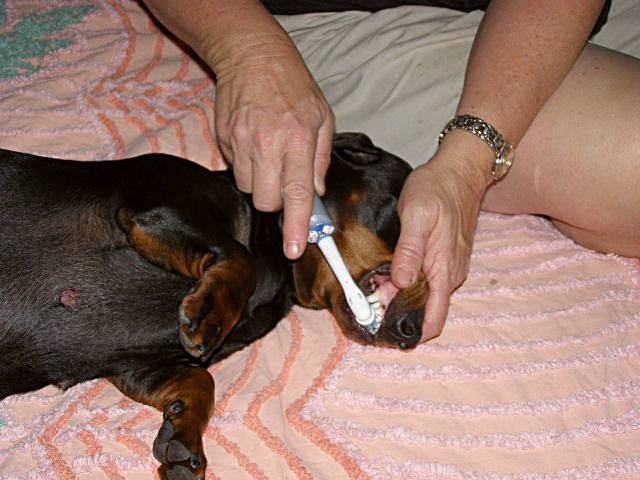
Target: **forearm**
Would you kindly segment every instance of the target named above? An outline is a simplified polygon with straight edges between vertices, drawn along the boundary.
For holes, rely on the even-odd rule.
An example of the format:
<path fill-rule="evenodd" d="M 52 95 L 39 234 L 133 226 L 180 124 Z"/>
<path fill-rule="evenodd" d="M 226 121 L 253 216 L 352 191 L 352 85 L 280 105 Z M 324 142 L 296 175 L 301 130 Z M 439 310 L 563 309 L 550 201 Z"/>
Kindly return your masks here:
<path fill-rule="evenodd" d="M 457 110 L 458 115 L 464 113 L 477 116 L 492 124 L 512 145 L 517 145 L 544 104 L 562 82 L 582 50 L 604 4 L 604 0 L 540 0 L 536 1 L 492 0 L 477 34 L 467 66 L 463 91 Z M 481 160 L 484 170 L 489 169 L 494 159 L 487 148 Z M 471 145 L 469 140 L 461 149 Z"/>
<path fill-rule="evenodd" d="M 288 55 L 298 53 L 287 34 L 273 17 L 263 6 L 259 0 L 143 0 L 149 9 L 160 22 L 174 34 L 190 46 L 216 72 L 242 61 L 247 57 L 255 58 L 257 51 L 264 52 L 264 56 L 284 54 Z"/>

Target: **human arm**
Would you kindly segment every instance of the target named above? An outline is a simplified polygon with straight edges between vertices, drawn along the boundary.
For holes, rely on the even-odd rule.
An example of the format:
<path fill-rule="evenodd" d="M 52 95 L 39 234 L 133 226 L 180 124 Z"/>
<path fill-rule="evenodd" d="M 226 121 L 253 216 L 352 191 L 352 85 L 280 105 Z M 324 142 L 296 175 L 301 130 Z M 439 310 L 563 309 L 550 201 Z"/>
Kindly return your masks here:
<path fill-rule="evenodd" d="M 561 83 L 582 50 L 604 3 L 600 0 L 536 1 L 492 0 L 477 33 L 467 66 L 463 90 L 456 113 L 478 116 L 495 127 L 507 140 L 516 147 L 543 105 Z M 411 174 L 401 194 L 398 209 L 401 220 L 401 233 L 392 264 L 392 279 L 398 287 L 407 287 L 421 270 L 425 273 L 431 290 L 425 311 L 423 341 L 439 335 L 446 319 L 451 292 L 464 281 L 468 273 L 474 231 L 483 195 L 492 182 L 491 171 L 495 156 L 489 147 L 480 139 L 465 131 L 455 130 L 448 133 L 433 158 Z"/>
<path fill-rule="evenodd" d="M 324 177 L 329 164 L 335 117 L 322 93 L 306 67 L 300 54 L 287 34 L 258 0 L 144 0 L 151 12 L 172 32 L 190 46 L 212 68 L 217 80 L 215 120 L 218 143 L 223 154 L 232 167 L 238 188 L 247 193 L 252 193 L 254 204 L 259 210 L 274 211 L 284 206 L 283 232 L 285 253 L 292 259 L 299 257 L 305 249 L 314 188 L 324 194 Z"/>

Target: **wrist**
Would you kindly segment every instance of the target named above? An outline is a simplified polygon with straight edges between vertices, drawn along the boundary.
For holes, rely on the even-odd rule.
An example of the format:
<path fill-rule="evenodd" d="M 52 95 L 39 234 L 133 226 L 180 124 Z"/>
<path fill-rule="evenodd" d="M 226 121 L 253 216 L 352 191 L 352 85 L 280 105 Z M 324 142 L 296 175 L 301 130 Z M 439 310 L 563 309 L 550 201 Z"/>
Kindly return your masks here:
<path fill-rule="evenodd" d="M 282 35 L 278 32 L 267 32 L 263 33 L 255 33 L 249 36 L 238 36 L 230 35 L 223 39 L 213 39 L 206 42 L 208 46 L 203 56 L 216 75 L 220 75 L 244 67 L 257 67 L 274 65 L 284 59 L 296 59 L 301 58 L 298 50 L 286 34 Z"/>
<path fill-rule="evenodd" d="M 465 178 L 467 183 L 483 191 L 493 183 L 492 169 L 496 160 L 495 154 L 484 141 L 469 132 L 459 129 L 449 131 L 441 142 L 435 155 L 430 161 L 438 165 L 446 166 L 457 171 Z"/>
<path fill-rule="evenodd" d="M 276 49 L 280 45 L 295 49 L 287 33 L 259 0 L 235 0 L 231 3 L 227 0 L 144 0 L 145 4 L 157 19 L 174 34 L 188 45 L 217 73 L 225 64 L 239 62 L 261 50 Z"/>
<path fill-rule="evenodd" d="M 235 7 L 219 11 L 215 23 L 197 43 L 200 47 L 198 53 L 209 65 L 217 75 L 244 65 L 266 65 L 275 59 L 297 56 L 301 56 L 287 33 L 274 18 L 261 4 L 256 6 L 252 4 L 250 8 L 246 6 L 238 11 Z"/>

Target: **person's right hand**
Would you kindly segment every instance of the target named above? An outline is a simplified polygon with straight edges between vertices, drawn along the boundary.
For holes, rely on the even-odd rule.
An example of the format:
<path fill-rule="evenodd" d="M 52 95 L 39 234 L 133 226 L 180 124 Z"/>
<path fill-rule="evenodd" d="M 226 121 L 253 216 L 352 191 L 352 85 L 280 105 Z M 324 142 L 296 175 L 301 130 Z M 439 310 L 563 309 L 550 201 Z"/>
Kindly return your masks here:
<path fill-rule="evenodd" d="M 283 237 L 285 255 L 292 260 L 303 254 L 307 241 L 314 189 L 324 195 L 324 178 L 329 165 L 334 127 L 334 114 L 294 45 L 286 40 L 265 38 L 259 45 L 245 45 L 216 71 L 217 87 L 215 110 L 216 133 L 221 151 L 232 167 L 238 188 L 245 193 L 251 193 L 255 207 L 262 211 L 275 211 L 284 206 Z"/>
<path fill-rule="evenodd" d="M 474 234 L 482 198 L 491 181 L 491 167 L 495 157 L 482 141 L 467 132 L 455 130 L 449 133 L 438 151 L 428 163 L 417 168 L 410 174 L 403 188 L 398 205 L 398 212 L 401 222 L 401 229 L 392 264 L 392 278 L 397 288 L 406 288 L 412 285 L 421 273 L 425 275 L 430 291 L 425 309 L 422 342 L 440 335 L 448 313 L 451 293 L 464 281 L 468 274 Z"/>

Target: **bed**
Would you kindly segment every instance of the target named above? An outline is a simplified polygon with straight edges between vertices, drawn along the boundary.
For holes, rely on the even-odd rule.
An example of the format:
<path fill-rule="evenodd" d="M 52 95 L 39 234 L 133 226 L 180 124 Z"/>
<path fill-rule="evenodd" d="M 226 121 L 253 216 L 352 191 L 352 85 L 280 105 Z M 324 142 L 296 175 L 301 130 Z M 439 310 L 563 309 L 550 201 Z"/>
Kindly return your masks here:
<path fill-rule="evenodd" d="M 409 353 L 358 346 L 344 338 L 328 313 L 296 309 L 266 337 L 211 368 L 216 380 L 216 408 L 203 441 L 210 466 L 206 479 L 414 479 L 479 480 L 640 479 L 640 262 L 586 250 L 559 234 L 549 222 L 536 216 L 480 215 L 469 278 L 454 295 L 445 334 Z M 0 0 L 0 147 L 69 159 L 116 159 L 151 152 L 165 152 L 181 156 L 213 169 L 224 168 L 211 125 L 216 91 L 208 73 L 179 44 L 164 34 L 136 2 L 125 0 Z M 343 12 L 278 18 L 296 41 L 337 115 L 337 130 L 363 131 L 379 145 L 417 164 L 433 153 L 438 132 L 455 108 L 468 51 L 481 15 L 434 8 L 403 7 L 377 13 Z M 151 446 L 162 418 L 157 411 L 129 400 L 106 381 L 97 379 L 62 392 L 53 387 L 0 401 L 0 479 L 156 479 Z M 593 42 L 640 57 L 640 4 L 635 0 L 615 0 L 608 24 Z"/>

